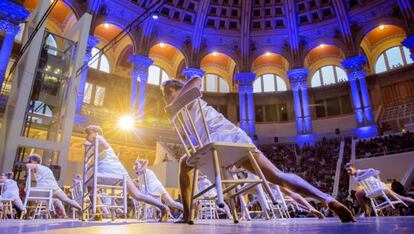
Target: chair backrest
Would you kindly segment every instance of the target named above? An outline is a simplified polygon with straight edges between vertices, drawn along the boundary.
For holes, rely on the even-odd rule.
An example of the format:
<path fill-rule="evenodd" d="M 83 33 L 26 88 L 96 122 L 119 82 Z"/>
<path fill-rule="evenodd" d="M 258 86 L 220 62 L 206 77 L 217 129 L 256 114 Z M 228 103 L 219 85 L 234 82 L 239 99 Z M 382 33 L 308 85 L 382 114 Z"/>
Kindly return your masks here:
<path fill-rule="evenodd" d="M 72 197 L 72 199 L 78 202 L 80 202 L 82 200 L 83 194 L 83 186 L 81 181 L 77 181 L 72 185 L 70 189 Z"/>
<path fill-rule="evenodd" d="M 384 185 L 381 181 L 379 176 L 380 172 L 377 170 L 367 170 L 367 171 L 364 175 L 357 177 L 356 178 L 356 179 L 363 188 L 367 195 L 368 196 L 370 196 L 377 193 L 382 190 L 385 189 Z"/>
<path fill-rule="evenodd" d="M 0 197 L 3 193 L 3 189 L 4 183 L 0 183 Z"/>
<path fill-rule="evenodd" d="M 166 107 L 167 112 L 170 114 L 172 122 L 175 128 L 179 138 L 184 147 L 187 154 L 190 155 L 196 152 L 196 151 L 204 146 L 204 144 L 211 142 L 211 137 L 206 120 L 206 116 L 202 110 L 202 105 L 201 100 L 202 94 L 198 88 L 194 88 L 182 94 L 172 103 Z M 199 124 L 196 127 L 196 123 Z"/>

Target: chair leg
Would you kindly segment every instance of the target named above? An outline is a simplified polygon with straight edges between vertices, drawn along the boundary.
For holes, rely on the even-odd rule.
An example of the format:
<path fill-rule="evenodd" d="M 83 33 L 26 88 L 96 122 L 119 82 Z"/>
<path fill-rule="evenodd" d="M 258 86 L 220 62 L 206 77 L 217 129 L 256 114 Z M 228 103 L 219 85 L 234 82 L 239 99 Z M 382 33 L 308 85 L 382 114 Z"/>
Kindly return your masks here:
<path fill-rule="evenodd" d="M 189 224 L 193 224 L 194 222 L 194 195 L 195 195 L 198 184 L 198 165 L 196 165 L 194 169 L 193 176 L 192 187 L 191 191 L 190 204 L 190 219 Z"/>
<path fill-rule="evenodd" d="M 370 203 L 371 201 L 372 208 L 374 211 L 375 216 L 378 216 L 378 213 L 376 207 L 372 198 L 370 198 Z"/>
<path fill-rule="evenodd" d="M 218 205 L 220 208 L 224 208 L 225 205 L 224 204 L 223 193 L 221 179 L 221 172 L 218 158 L 218 154 L 216 150 L 217 149 L 213 149 L 213 158 L 215 177 L 215 181 L 217 193 L 218 201 Z"/>
<path fill-rule="evenodd" d="M 252 153 L 253 152 L 249 152 L 249 159 L 253 168 L 254 169 L 256 173 L 263 182 L 262 183 L 265 190 L 268 193 L 271 200 L 273 204 L 277 204 L 277 201 L 274 195 L 272 190 L 271 190 L 269 185 L 264 175 Z"/>

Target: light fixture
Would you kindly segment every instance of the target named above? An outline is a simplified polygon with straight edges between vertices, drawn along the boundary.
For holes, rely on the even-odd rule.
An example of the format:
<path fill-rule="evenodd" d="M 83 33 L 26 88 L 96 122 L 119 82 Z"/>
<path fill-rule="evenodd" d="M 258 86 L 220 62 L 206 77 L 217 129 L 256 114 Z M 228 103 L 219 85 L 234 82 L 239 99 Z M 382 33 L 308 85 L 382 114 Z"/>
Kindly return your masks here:
<path fill-rule="evenodd" d="M 380 30 L 384 30 L 385 26 L 386 25 L 380 25 L 379 28 Z"/>
<path fill-rule="evenodd" d="M 271 53 L 270 52 L 266 52 L 265 54 L 266 56 L 270 56 Z"/>
<path fill-rule="evenodd" d="M 321 48 L 325 48 L 325 44 L 321 44 L 320 47 Z"/>
<path fill-rule="evenodd" d="M 153 19 L 157 20 L 159 17 L 157 13 L 154 13 L 152 16 Z"/>
<path fill-rule="evenodd" d="M 213 51 L 212 54 L 213 56 L 217 56 L 218 53 L 215 51 Z"/>
<path fill-rule="evenodd" d="M 129 115 L 122 115 L 118 121 L 118 127 L 122 129 L 123 130 L 130 130 L 134 128 L 135 122 L 133 117 Z"/>
<path fill-rule="evenodd" d="M 104 27 L 105 29 L 109 29 L 110 25 L 108 23 L 104 23 Z"/>
<path fill-rule="evenodd" d="M 162 42 L 158 45 L 162 48 L 166 47 L 165 46 L 165 43 Z"/>

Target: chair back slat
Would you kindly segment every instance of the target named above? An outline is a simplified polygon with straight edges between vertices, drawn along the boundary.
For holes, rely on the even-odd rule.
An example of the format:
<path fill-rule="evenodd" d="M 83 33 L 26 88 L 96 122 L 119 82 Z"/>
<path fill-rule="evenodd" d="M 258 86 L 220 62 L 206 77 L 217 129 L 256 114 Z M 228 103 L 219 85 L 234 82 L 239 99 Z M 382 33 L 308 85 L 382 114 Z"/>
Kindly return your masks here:
<path fill-rule="evenodd" d="M 379 171 L 375 170 L 369 170 L 363 175 L 356 178 L 359 183 L 362 187 L 368 196 L 375 194 L 384 189 L 385 189 L 383 184 L 380 179 L 379 174 L 380 174 Z"/>
<path fill-rule="evenodd" d="M 182 94 L 175 101 L 166 107 L 166 110 L 169 114 L 172 122 L 181 142 L 185 149 L 187 154 L 190 155 L 194 153 L 203 146 L 211 141 L 210 132 L 209 134 L 208 126 L 206 122 L 206 118 L 202 108 L 201 101 L 202 94 L 198 88 L 194 88 Z"/>

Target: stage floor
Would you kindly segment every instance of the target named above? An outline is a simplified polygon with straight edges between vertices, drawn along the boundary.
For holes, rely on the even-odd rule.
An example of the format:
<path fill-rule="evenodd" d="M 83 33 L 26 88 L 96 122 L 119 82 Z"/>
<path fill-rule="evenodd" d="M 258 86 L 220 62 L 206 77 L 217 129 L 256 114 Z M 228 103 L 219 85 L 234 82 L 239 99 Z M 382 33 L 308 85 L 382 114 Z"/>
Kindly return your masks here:
<path fill-rule="evenodd" d="M 167 223 L 141 223 L 133 220 L 123 221 L 84 222 L 65 220 L 36 220 L 26 221 L 12 220 L 0 221 L 0 234 L 18 234 L 23 233 L 27 234 L 34 233 L 38 234 L 42 233 L 55 234 L 157 234 L 190 234 L 194 233 L 201 234 L 207 234 L 218 233 L 222 234 L 239 233 L 251 233 L 255 234 L 278 233 L 305 233 L 307 234 L 320 233 L 328 234 L 333 233 L 358 233 L 362 234 L 375 233 L 414 233 L 414 217 L 376 217 L 372 218 L 362 218 L 356 223 L 341 224 L 337 218 L 328 218 L 324 220 L 319 220 L 311 218 L 265 221 L 258 220 L 236 224 L 229 221 L 199 221 L 194 225 Z"/>

